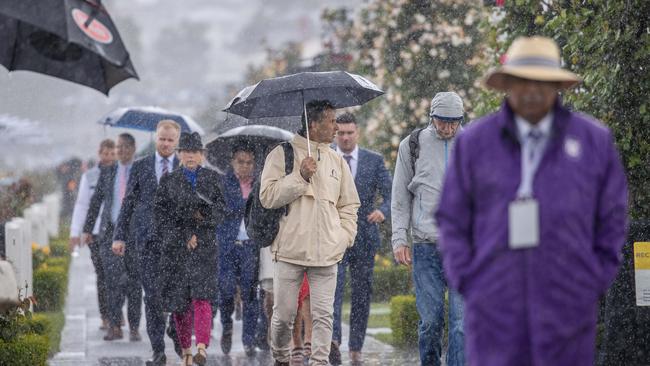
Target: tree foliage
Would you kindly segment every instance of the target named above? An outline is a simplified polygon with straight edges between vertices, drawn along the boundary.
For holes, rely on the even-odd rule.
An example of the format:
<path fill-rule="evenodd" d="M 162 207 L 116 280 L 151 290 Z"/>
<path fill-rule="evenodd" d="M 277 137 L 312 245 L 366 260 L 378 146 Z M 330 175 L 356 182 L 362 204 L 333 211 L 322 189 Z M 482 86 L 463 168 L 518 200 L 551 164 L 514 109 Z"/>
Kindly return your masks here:
<path fill-rule="evenodd" d="M 478 27 L 482 8 L 476 1 L 455 0 L 435 1 L 414 1 L 400 0 L 380 1 L 374 0 L 363 8 L 346 33 L 341 26 L 333 28 L 341 41 L 337 44 L 353 56 L 353 70 L 369 77 L 386 91 L 386 96 L 370 104 L 362 113 L 366 122 L 365 137 L 375 149 L 382 151 L 390 164 L 394 162 L 399 141 L 416 128 L 427 124 L 430 101 L 435 93 L 441 91 L 455 91 L 465 100 L 466 108 L 471 111 L 471 101 L 476 92 L 475 84 L 480 72 L 480 49 L 483 41 Z M 334 13 L 340 25 L 346 25 L 340 14 Z"/>
<path fill-rule="evenodd" d="M 650 2 L 643 0 L 609 1 L 605 0 L 583 0 L 561 1 L 518 0 L 505 2 L 505 6 L 495 8 L 491 19 L 484 21 L 490 53 L 487 58 L 496 66 L 500 57 L 515 38 L 524 35 L 546 35 L 556 40 L 560 46 L 565 67 L 580 75 L 584 81 L 581 86 L 563 94 L 564 101 L 578 111 L 590 114 L 604 122 L 612 129 L 626 168 L 630 186 L 630 202 L 633 217 L 647 217 L 650 212 L 650 191 L 644 188 L 650 176 L 650 144 L 647 139 L 650 135 L 650 106 L 648 99 L 650 92 L 650 74 L 648 70 L 650 63 Z M 494 109 L 495 94 L 483 93 L 479 99 L 478 106 L 481 110 Z"/>

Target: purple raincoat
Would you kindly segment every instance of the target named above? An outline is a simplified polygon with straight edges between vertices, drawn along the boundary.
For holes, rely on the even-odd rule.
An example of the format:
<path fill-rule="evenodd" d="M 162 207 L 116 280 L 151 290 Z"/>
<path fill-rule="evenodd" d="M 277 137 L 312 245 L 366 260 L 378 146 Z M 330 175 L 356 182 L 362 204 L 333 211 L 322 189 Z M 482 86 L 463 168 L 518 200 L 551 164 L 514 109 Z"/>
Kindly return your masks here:
<path fill-rule="evenodd" d="M 540 219 L 540 245 L 532 249 L 511 250 L 508 246 L 508 205 L 515 197 L 521 177 L 521 152 L 512 110 L 505 102 L 500 111 L 474 123 L 460 135 L 447 173 L 436 218 L 440 229 L 440 244 L 448 283 L 465 297 L 466 354 L 470 365 L 493 366 L 593 366 L 594 356 L 598 298 L 605 292 L 616 274 L 626 230 L 627 186 L 623 168 L 609 130 L 597 121 L 565 109 L 558 100 L 555 106 L 552 133 L 534 180 L 533 195 L 539 201 Z"/>

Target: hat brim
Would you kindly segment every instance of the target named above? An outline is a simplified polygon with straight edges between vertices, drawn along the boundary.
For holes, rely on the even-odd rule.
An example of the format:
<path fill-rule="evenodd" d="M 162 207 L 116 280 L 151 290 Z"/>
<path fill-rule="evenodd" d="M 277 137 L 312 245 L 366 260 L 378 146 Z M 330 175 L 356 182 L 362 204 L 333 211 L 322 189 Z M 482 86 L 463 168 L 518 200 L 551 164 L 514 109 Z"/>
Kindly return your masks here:
<path fill-rule="evenodd" d="M 200 148 L 190 148 L 178 147 L 174 150 L 179 151 L 205 151 L 208 150 L 204 147 Z"/>
<path fill-rule="evenodd" d="M 506 79 L 508 75 L 530 80 L 554 82 L 558 82 L 561 89 L 568 89 L 573 87 L 580 83 L 581 79 L 575 74 L 569 71 L 561 69 L 550 69 L 546 67 L 520 66 L 503 66 L 488 73 L 483 82 L 487 87 L 501 91 L 506 91 Z"/>

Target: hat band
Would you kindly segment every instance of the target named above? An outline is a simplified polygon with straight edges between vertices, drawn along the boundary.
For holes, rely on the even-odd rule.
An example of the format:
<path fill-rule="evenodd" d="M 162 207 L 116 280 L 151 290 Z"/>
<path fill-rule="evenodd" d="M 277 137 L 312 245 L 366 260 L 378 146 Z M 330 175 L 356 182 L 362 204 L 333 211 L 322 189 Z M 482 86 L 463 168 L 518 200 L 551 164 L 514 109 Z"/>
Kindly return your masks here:
<path fill-rule="evenodd" d="M 526 57 L 522 58 L 519 58 L 505 61 L 505 66 L 536 66 L 554 68 L 560 68 L 561 66 L 559 60 L 554 60 L 542 57 Z"/>
<path fill-rule="evenodd" d="M 458 122 L 463 120 L 463 118 L 462 116 L 458 117 L 445 117 L 434 114 L 430 114 L 430 118 L 431 117 L 438 119 L 442 121 L 449 122 Z"/>

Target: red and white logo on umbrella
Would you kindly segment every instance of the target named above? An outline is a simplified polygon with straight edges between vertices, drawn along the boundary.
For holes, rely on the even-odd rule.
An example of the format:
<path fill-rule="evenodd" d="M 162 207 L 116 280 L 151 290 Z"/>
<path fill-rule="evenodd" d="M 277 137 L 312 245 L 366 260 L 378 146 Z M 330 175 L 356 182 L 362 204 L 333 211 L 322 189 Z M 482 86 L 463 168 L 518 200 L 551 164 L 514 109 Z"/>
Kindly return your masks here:
<path fill-rule="evenodd" d="M 71 13 L 74 20 L 77 25 L 82 31 L 84 34 L 95 41 L 105 44 L 110 44 L 113 40 L 113 36 L 110 30 L 106 26 L 96 19 L 93 19 L 87 27 L 85 24 L 88 19 L 89 15 L 83 11 L 79 9 L 73 9 Z"/>

